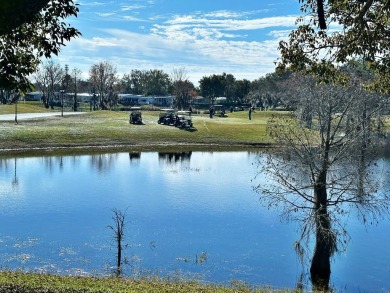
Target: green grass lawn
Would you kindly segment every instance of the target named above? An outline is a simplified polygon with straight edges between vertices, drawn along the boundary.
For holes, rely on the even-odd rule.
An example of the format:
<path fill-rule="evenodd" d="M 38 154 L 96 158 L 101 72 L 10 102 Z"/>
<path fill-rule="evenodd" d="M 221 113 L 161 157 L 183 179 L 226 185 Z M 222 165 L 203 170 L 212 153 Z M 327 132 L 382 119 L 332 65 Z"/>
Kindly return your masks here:
<path fill-rule="evenodd" d="M 19 102 L 17 105 L 17 112 L 20 113 L 35 113 L 46 112 L 50 112 L 51 110 L 45 108 L 41 103 L 37 102 L 32 102 L 27 101 L 25 102 Z M 6 105 L 0 104 L 0 114 L 11 114 L 15 113 L 15 105 Z"/>
<path fill-rule="evenodd" d="M 211 120 L 207 114 L 193 114 L 194 129 L 188 130 L 181 129 L 171 126 L 159 125 L 157 122 L 159 111 L 143 111 L 143 125 L 137 125 L 129 124 L 129 113 L 117 111 L 94 111 L 79 115 L 61 117 L 57 107 L 58 116 L 49 118 L 41 118 L 26 120 L 19 120 L 18 125 L 13 121 L 0 121 L 0 150 L 13 150 L 29 152 L 46 150 L 67 151 L 73 151 L 78 152 L 104 149 L 106 151 L 123 149 L 148 150 L 171 149 L 176 150 L 188 149 L 195 150 L 220 150 L 225 149 L 230 150 L 248 148 L 260 148 L 269 146 L 273 143 L 266 130 L 267 122 L 274 115 L 289 115 L 289 112 L 271 111 L 256 111 L 252 113 L 252 120 L 249 120 L 247 111 L 227 113 L 227 117 L 215 117 Z M 51 112 L 37 102 L 19 102 L 18 107 L 18 113 Z M 14 113 L 15 105 L 0 105 L 0 114 L 9 114 Z M 388 118 L 385 123 L 386 129 L 390 129 L 390 121 Z"/>
<path fill-rule="evenodd" d="M 56 149 L 77 148 L 81 149 L 104 148 L 112 149 L 125 148 L 133 148 L 147 150 L 166 148 L 215 149 L 225 149 L 263 147 L 269 145 L 271 141 L 266 132 L 266 125 L 269 118 L 274 114 L 282 114 L 281 112 L 263 111 L 254 112 L 250 121 L 246 111 L 227 113 L 227 117 L 215 117 L 211 120 L 207 114 L 197 114 L 193 115 L 194 128 L 189 130 L 181 129 L 171 126 L 159 125 L 157 122 L 159 111 L 143 111 L 143 125 L 137 125 L 129 124 L 129 113 L 113 111 L 94 111 L 81 115 L 21 120 L 16 125 L 14 121 L 0 121 L 0 149 L 14 149 L 30 151 L 34 149 Z M 35 103 L 19 103 L 18 108 L 18 113 L 29 112 L 50 111 Z M 14 113 L 14 105 L 0 105 L 0 114 Z"/>

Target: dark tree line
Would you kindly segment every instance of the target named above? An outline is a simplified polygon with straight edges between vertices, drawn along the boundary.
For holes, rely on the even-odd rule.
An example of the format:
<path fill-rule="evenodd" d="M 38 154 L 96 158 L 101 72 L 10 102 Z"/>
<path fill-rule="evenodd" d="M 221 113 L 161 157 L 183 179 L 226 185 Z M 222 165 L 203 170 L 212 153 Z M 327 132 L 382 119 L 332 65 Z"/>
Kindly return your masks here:
<path fill-rule="evenodd" d="M 210 76 L 204 76 L 199 82 L 199 90 L 201 95 L 211 100 L 211 103 L 214 104 L 217 97 L 224 97 L 227 99 L 227 103 L 232 104 L 244 104 L 248 103 L 248 95 L 250 91 L 251 83 L 250 81 L 245 79 L 241 80 L 237 80 L 232 74 L 221 73 L 220 75 L 214 74 Z"/>

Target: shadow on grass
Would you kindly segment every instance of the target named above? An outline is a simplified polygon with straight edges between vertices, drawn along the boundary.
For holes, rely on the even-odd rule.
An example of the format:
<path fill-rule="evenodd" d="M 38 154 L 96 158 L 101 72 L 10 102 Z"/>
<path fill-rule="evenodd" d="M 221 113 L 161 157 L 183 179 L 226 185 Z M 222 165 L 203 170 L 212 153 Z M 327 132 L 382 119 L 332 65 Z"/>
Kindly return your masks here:
<path fill-rule="evenodd" d="M 189 132 L 194 132 L 199 131 L 195 128 L 178 128 L 181 130 Z"/>

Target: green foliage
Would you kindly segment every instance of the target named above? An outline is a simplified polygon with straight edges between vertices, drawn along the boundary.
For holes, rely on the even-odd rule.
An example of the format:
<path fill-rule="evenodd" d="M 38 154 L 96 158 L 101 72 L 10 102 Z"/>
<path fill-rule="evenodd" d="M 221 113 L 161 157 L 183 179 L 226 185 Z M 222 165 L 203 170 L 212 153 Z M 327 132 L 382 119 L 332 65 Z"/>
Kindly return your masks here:
<path fill-rule="evenodd" d="M 143 83 L 143 94 L 146 95 L 159 96 L 168 94 L 171 86 L 171 81 L 168 74 L 167 74 L 161 70 L 154 69 L 154 70 L 145 71 L 142 79 Z"/>
<path fill-rule="evenodd" d="M 390 61 L 390 42 L 388 36 L 388 32 L 390 28 L 390 7 L 387 0 L 374 0 L 361 1 L 351 0 L 341 1 L 331 0 L 324 3 L 324 16 L 327 23 L 327 29 L 318 29 L 318 4 L 323 2 L 315 0 L 299 0 L 302 4 L 301 9 L 309 19 L 309 23 L 306 17 L 302 17 L 297 20 L 299 27 L 291 32 L 288 41 L 281 41 L 279 46 L 282 56 L 278 69 L 284 69 L 289 68 L 300 71 L 308 71 L 322 77 L 326 83 L 342 80 L 342 76 L 335 65 L 344 64 L 353 58 L 360 57 L 377 73 L 377 78 L 388 80 Z M 389 91 L 389 83 L 381 83 L 381 91 Z"/>
<path fill-rule="evenodd" d="M 0 1 L 0 12 L 1 10 L 0 19 L 0 35 L 8 33 L 13 29 L 17 27 L 26 22 L 29 22 L 43 7 L 47 5 L 50 0 L 15 0 L 11 1 Z"/>
<path fill-rule="evenodd" d="M 161 70 L 155 69 L 151 70 L 132 70 L 130 74 L 125 74 L 121 80 L 121 85 L 123 92 L 128 93 L 139 95 L 145 95 L 160 96 L 165 95 L 170 93 L 172 85 L 169 75 Z"/>
<path fill-rule="evenodd" d="M 222 75 L 218 75 L 214 74 L 209 77 L 205 76 L 199 81 L 200 85 L 200 94 L 205 97 L 210 98 L 213 105 L 215 101 L 215 98 L 220 97 L 231 97 L 233 93 L 233 88 L 236 80 L 232 74 L 223 73 Z"/>
<path fill-rule="evenodd" d="M 40 57 L 50 58 L 53 54 L 57 55 L 66 42 L 80 35 L 78 30 L 66 24 L 63 20 L 68 17 L 76 16 L 79 10 L 76 3 L 75 5 L 72 0 L 59 0 L 55 1 L 50 1 L 40 12 L 25 20 L 26 22 L 0 36 L 0 88 L 7 89 L 17 89 L 23 91 L 31 90 L 32 88 L 28 78 L 37 68 L 40 62 Z M 27 12 L 22 9 L 20 11 Z"/>

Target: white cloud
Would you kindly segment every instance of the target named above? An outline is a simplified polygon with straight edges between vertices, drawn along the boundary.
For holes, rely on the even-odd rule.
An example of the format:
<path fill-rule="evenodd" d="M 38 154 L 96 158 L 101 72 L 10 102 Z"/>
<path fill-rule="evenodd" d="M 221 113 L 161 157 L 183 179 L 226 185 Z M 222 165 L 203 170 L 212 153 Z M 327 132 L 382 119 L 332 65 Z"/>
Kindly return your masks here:
<path fill-rule="evenodd" d="M 86 6 L 84 7 L 89 6 L 93 7 L 100 6 L 104 6 L 108 4 L 108 2 L 100 2 L 96 1 L 92 2 L 86 1 L 79 1 L 80 6 Z"/>
<path fill-rule="evenodd" d="M 155 35 L 159 35 L 169 39 L 194 40 L 206 40 L 210 41 L 214 40 L 233 39 L 247 39 L 248 35 L 244 32 L 250 32 L 259 31 L 260 36 L 260 30 L 273 28 L 292 27 L 295 25 L 296 16 L 274 17 L 250 19 L 244 20 L 227 18 L 229 19 L 211 19 L 203 17 L 197 18 L 196 16 L 188 15 L 186 16 L 176 16 L 162 24 L 155 24 L 151 29 L 151 33 Z"/>
<path fill-rule="evenodd" d="M 112 12 L 110 13 L 96 13 L 97 15 L 103 17 L 107 17 L 115 15 L 116 14 Z"/>
<path fill-rule="evenodd" d="M 116 65 L 119 73 L 128 73 L 133 69 L 147 70 L 152 69 L 160 69 L 170 73 L 174 68 L 185 67 L 191 80 L 195 85 L 204 76 L 214 74 L 231 73 L 238 79 L 256 79 L 274 70 L 274 63 L 280 55 L 277 49 L 279 41 L 286 38 L 291 28 L 295 27 L 296 16 L 270 17 L 259 18 L 260 11 L 236 12 L 220 10 L 206 13 L 196 12 L 186 15 L 170 15 L 168 19 L 166 15 L 154 15 L 143 22 L 142 30 L 148 33 L 133 32 L 131 28 L 127 29 L 106 29 L 101 31 L 98 37 L 87 38 L 83 37 L 74 40 L 60 53 L 63 60 L 72 58 L 75 66 L 84 72 L 88 72 L 90 66 L 100 61 L 107 60 Z M 144 1 L 133 5 L 122 5 L 119 10 L 123 12 L 132 12 L 149 4 Z M 144 21 L 132 15 L 122 15 L 121 19 L 133 22 Z M 61 63 L 69 64 L 69 60 Z"/>
<path fill-rule="evenodd" d="M 143 19 L 137 17 L 126 15 L 122 17 L 123 19 L 127 21 L 138 22 L 143 22 L 147 20 Z"/>
<path fill-rule="evenodd" d="M 270 32 L 269 31 L 268 36 L 269 36 L 275 39 L 281 40 L 282 39 L 286 39 L 291 32 L 291 30 L 274 30 Z"/>
<path fill-rule="evenodd" d="M 205 17 L 220 18 L 236 18 L 241 17 L 250 13 L 245 13 L 233 11 L 223 10 L 219 10 L 221 11 L 214 11 L 209 13 L 205 13 Z"/>
<path fill-rule="evenodd" d="M 121 11 L 131 11 L 141 9 L 146 7 L 145 5 L 135 4 L 133 5 L 125 5 L 121 6 Z"/>
<path fill-rule="evenodd" d="M 280 16 L 263 18 L 249 19 L 243 19 L 243 20 L 231 18 L 227 19 L 212 19 L 204 17 L 197 18 L 188 14 L 187 16 L 175 16 L 172 20 L 166 21 L 166 26 L 173 25 L 180 25 L 191 26 L 200 25 L 208 27 L 214 27 L 226 30 L 255 30 L 267 28 L 272 27 L 290 27 L 294 26 L 297 16 L 292 15 L 290 16 Z"/>
<path fill-rule="evenodd" d="M 76 67 L 87 73 L 91 65 L 104 60 L 108 60 L 118 67 L 118 73 L 127 73 L 134 69 L 147 70 L 157 68 L 169 73 L 175 68 L 184 67 L 188 70 L 191 81 L 195 84 L 204 76 L 212 74 L 230 73 L 240 80 L 244 78 L 252 80 L 274 70 L 274 62 L 278 57 L 277 40 L 271 40 L 264 42 L 246 42 L 215 40 L 187 40 L 183 39 L 171 40 L 159 36 L 139 34 L 122 30 L 113 29 L 106 31 L 110 37 L 97 37 L 90 39 L 80 38 L 71 42 L 61 55 L 66 60 L 66 55 L 71 55 Z"/>

